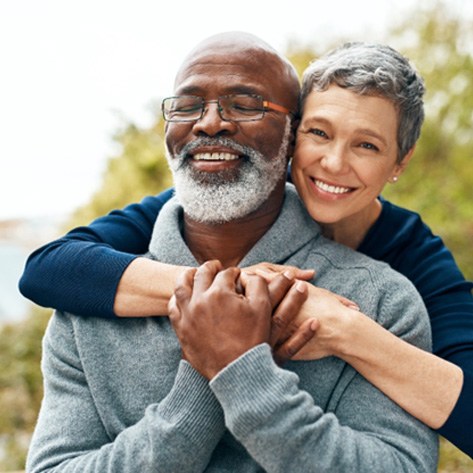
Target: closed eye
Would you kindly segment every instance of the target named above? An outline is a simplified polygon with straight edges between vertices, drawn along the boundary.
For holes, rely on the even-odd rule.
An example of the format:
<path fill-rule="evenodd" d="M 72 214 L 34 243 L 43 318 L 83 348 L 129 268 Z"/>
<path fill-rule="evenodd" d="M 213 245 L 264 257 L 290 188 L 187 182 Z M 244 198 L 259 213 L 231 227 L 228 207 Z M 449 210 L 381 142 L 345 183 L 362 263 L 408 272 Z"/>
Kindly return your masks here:
<path fill-rule="evenodd" d="M 232 104 L 231 108 L 236 111 L 243 112 L 251 112 L 262 111 L 262 108 L 260 107 L 251 106 L 243 104 L 238 104 L 234 103 L 236 104 Z"/>

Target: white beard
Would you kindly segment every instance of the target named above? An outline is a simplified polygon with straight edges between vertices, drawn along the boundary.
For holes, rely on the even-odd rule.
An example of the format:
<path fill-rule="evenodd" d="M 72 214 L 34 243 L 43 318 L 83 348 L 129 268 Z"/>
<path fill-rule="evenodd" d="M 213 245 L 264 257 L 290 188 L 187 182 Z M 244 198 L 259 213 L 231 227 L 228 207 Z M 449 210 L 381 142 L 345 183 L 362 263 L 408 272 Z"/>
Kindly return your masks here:
<path fill-rule="evenodd" d="M 185 146 L 178 156 L 173 156 L 166 148 L 166 154 L 168 162 L 173 174 L 176 196 L 183 208 L 185 213 L 194 220 L 203 223 L 223 223 L 239 219 L 248 215 L 265 203 L 276 186 L 285 176 L 287 169 L 287 152 L 292 124 L 287 116 L 283 138 L 277 156 L 267 158 L 252 148 L 240 145 L 230 139 L 221 137 L 213 138 L 200 138 Z M 191 151 L 197 147 L 219 145 L 234 150 L 239 154 L 249 157 L 241 165 L 237 172 L 233 171 L 224 171 L 212 173 L 197 171 L 189 165 L 187 155 Z"/>

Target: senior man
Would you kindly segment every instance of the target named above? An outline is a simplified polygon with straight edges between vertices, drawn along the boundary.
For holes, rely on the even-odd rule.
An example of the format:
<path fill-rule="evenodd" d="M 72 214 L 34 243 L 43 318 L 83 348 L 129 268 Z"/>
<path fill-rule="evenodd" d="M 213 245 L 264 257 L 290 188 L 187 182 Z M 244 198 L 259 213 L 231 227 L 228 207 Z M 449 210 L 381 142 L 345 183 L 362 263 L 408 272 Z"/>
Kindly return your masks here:
<path fill-rule="evenodd" d="M 243 33 L 228 33 L 209 38 L 192 50 L 176 76 L 175 96 L 164 102 L 168 159 L 173 172 L 177 197 L 169 202 L 160 213 L 150 246 L 150 257 L 161 262 L 194 266 L 213 260 L 183 274 L 170 310 L 171 318 L 114 319 L 86 318 L 58 312 L 53 316 L 44 339 L 43 369 L 45 381 L 45 396 L 28 456 L 27 470 L 71 472 L 259 472 L 351 472 L 355 471 L 430 472 L 436 471 L 436 435 L 388 399 L 343 361 L 332 356 L 318 361 L 288 362 L 282 369 L 274 362 L 271 350 L 271 293 L 260 278 L 251 278 L 240 288 L 238 266 L 246 266 L 266 261 L 317 269 L 317 284 L 359 302 L 361 309 L 385 326 L 423 348 L 429 348 L 429 328 L 423 303 L 409 282 L 386 266 L 322 238 L 318 227 L 306 213 L 293 188 L 285 183 L 286 167 L 291 151 L 293 118 L 297 109 L 298 79 L 291 65 L 262 40 Z"/>

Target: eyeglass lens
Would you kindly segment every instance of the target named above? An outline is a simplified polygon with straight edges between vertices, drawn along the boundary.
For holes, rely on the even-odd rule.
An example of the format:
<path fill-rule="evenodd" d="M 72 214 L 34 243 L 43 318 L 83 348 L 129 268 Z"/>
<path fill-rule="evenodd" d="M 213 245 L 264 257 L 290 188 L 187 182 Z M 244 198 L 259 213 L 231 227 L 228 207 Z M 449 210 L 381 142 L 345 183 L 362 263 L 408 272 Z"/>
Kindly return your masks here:
<path fill-rule="evenodd" d="M 227 95 L 218 98 L 218 109 L 222 119 L 234 121 L 240 121 L 257 120 L 263 118 L 265 110 L 262 97 L 255 95 Z M 203 115 L 205 104 L 213 101 L 204 101 L 201 97 L 195 96 L 178 96 L 165 99 L 163 102 L 163 111 L 165 119 L 169 121 L 190 121 L 200 119 Z"/>

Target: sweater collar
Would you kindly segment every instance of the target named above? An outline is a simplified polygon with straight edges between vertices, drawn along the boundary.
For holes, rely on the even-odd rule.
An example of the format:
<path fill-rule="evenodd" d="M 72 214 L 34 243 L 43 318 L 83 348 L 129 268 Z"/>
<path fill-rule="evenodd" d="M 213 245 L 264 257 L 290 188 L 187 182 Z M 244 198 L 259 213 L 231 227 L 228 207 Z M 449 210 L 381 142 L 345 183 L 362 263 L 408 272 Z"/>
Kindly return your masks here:
<path fill-rule="evenodd" d="M 293 185 L 286 183 L 285 196 L 281 211 L 276 221 L 272 226 L 254 246 L 242 260 L 239 266 L 245 267 L 265 261 L 273 263 L 283 263 L 295 252 L 314 238 L 320 235 L 320 227 L 312 219 L 303 206 Z M 183 215 L 182 208 L 174 196 L 163 207 L 155 224 L 149 248 L 149 257 L 166 263 L 190 266 L 198 266 L 197 262 L 182 238 L 181 230 Z"/>

